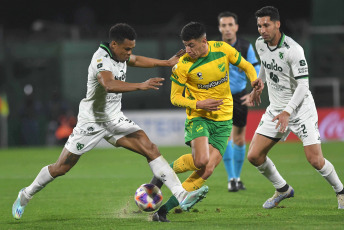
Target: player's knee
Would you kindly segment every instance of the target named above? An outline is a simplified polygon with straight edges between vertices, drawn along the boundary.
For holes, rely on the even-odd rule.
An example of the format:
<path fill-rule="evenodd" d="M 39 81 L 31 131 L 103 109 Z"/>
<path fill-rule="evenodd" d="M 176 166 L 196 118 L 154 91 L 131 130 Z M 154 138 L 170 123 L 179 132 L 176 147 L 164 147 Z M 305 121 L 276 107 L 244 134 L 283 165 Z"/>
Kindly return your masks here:
<path fill-rule="evenodd" d="M 71 168 L 68 164 L 68 166 L 66 165 L 60 165 L 54 164 L 49 167 L 49 171 L 52 177 L 54 178 L 65 175 Z"/>
<path fill-rule="evenodd" d="M 245 145 L 245 136 L 239 135 L 241 136 L 239 136 L 235 138 L 234 139 L 234 144 L 238 146 L 242 146 Z"/>
<path fill-rule="evenodd" d="M 259 162 L 259 157 L 257 156 L 260 156 L 253 151 L 251 150 L 253 149 L 249 149 L 247 156 L 248 161 L 252 164 L 255 165 L 257 165 L 258 160 Z"/>
<path fill-rule="evenodd" d="M 146 157 L 148 160 L 152 160 L 160 156 L 161 155 L 159 151 L 157 146 L 153 143 L 151 142 L 147 144 L 144 152 Z"/>
<path fill-rule="evenodd" d="M 322 168 L 324 164 L 324 160 L 317 157 L 310 157 L 312 158 L 307 158 L 308 162 L 316 169 L 318 170 L 322 169 Z"/>
<path fill-rule="evenodd" d="M 238 146 L 242 146 L 245 145 L 245 139 L 238 139 L 235 144 Z"/>
<path fill-rule="evenodd" d="M 197 168 L 203 168 L 207 165 L 209 161 L 209 157 L 201 157 L 203 158 L 194 159 L 194 164 L 196 167 Z"/>

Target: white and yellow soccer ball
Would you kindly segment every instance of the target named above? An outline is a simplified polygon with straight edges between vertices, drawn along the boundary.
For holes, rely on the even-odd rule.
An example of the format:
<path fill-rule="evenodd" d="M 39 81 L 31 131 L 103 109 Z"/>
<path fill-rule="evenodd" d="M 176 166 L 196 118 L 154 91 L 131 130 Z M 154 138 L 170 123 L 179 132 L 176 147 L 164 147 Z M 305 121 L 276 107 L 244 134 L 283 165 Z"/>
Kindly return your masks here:
<path fill-rule="evenodd" d="M 143 184 L 136 190 L 135 197 L 135 201 L 140 210 L 147 212 L 151 212 L 156 210 L 161 206 L 163 198 L 161 191 L 156 185 L 152 184 Z"/>

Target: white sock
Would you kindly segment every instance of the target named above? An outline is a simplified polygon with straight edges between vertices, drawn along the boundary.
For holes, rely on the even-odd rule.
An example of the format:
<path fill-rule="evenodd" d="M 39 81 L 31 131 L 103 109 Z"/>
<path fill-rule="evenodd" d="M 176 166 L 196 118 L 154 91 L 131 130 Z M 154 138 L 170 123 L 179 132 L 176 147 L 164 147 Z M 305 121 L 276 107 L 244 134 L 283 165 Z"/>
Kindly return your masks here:
<path fill-rule="evenodd" d="M 24 196 L 29 200 L 31 199 L 33 195 L 40 191 L 42 189 L 49 183 L 54 179 L 50 174 L 49 169 L 48 171 L 48 166 L 44 166 L 46 167 L 43 167 L 35 179 L 32 183 L 32 184 L 25 188 L 23 192 Z"/>
<path fill-rule="evenodd" d="M 270 158 L 266 157 L 266 161 L 261 165 L 257 167 L 256 167 L 259 171 L 262 174 L 271 182 L 276 189 L 280 189 L 281 188 L 287 184 L 286 182 L 279 173 Z"/>
<path fill-rule="evenodd" d="M 343 190 L 343 185 L 340 180 L 336 172 L 334 167 L 329 161 L 325 159 L 325 163 L 322 169 L 318 170 L 317 170 L 328 182 L 333 188 L 336 193 L 337 193 Z"/>
<path fill-rule="evenodd" d="M 164 156 L 159 156 L 159 157 L 151 161 L 149 164 L 154 175 L 156 177 L 162 181 L 170 190 L 180 203 L 184 198 L 187 192 L 186 191 L 182 186 L 182 185 L 179 179 L 173 170 L 168 163 L 163 157 Z"/>

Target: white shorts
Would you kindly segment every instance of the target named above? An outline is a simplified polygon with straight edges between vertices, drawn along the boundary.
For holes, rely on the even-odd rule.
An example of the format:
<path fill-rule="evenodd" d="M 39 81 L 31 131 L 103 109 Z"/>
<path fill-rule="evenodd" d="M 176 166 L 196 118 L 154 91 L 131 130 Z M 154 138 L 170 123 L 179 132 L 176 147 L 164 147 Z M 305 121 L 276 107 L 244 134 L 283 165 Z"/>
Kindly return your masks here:
<path fill-rule="evenodd" d="M 106 122 L 92 122 L 82 123 L 78 122 L 72 133 L 69 137 L 65 145 L 66 149 L 71 152 L 75 154 L 80 155 L 93 149 L 100 141 L 103 138 L 111 144 L 115 146 L 117 140 L 136 131 L 141 130 L 139 126 L 129 119 L 122 113 L 117 119 Z"/>
<path fill-rule="evenodd" d="M 318 131 L 318 117 L 314 102 L 308 105 L 304 105 L 295 112 L 293 112 L 286 130 L 284 133 L 279 132 L 278 129 L 275 128 L 278 120 L 272 121 L 273 118 L 282 112 L 282 110 L 274 110 L 268 107 L 262 117 L 256 132 L 257 133 L 268 137 L 280 139 L 282 141 L 286 140 L 290 132 L 293 132 L 303 142 L 303 146 L 306 146 L 314 144 L 321 144 L 319 129 Z"/>

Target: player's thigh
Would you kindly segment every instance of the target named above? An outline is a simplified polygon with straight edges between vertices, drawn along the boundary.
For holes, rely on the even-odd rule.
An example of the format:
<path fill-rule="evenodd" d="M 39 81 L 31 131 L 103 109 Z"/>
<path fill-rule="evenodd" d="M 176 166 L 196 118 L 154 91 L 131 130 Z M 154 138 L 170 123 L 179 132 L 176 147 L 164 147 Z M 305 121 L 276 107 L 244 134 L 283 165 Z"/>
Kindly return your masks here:
<path fill-rule="evenodd" d="M 120 114 L 119 114 L 118 118 L 112 121 L 107 123 L 108 124 L 107 129 L 107 133 L 104 139 L 111 144 L 116 147 L 118 147 L 117 141 L 122 138 L 142 129 L 133 121 L 127 117 L 122 113 Z M 144 134 L 138 136 L 138 138 L 146 138 Z"/>
<path fill-rule="evenodd" d="M 191 142 L 190 143 L 195 166 L 198 168 L 201 168 L 205 166 L 209 161 L 210 156 L 209 151 L 209 144 L 208 137 L 206 136 L 201 136 L 191 140 Z"/>
<path fill-rule="evenodd" d="M 148 161 L 152 160 L 159 156 L 160 156 L 159 150 L 155 144 L 151 142 L 151 141 L 143 130 L 133 121 L 127 117 L 122 113 L 118 117 L 118 118 L 110 122 L 107 122 L 107 132 L 104 139 L 111 144 L 116 147 L 123 147 L 127 149 L 140 154 L 146 157 Z"/>
<path fill-rule="evenodd" d="M 126 135 L 117 140 L 116 145 L 119 146 L 123 147 L 127 149 L 140 154 L 146 157 L 147 157 L 148 160 L 152 160 L 160 156 L 160 153 L 156 145 L 153 143 L 151 141 L 143 130 L 139 130 L 132 133 Z"/>

